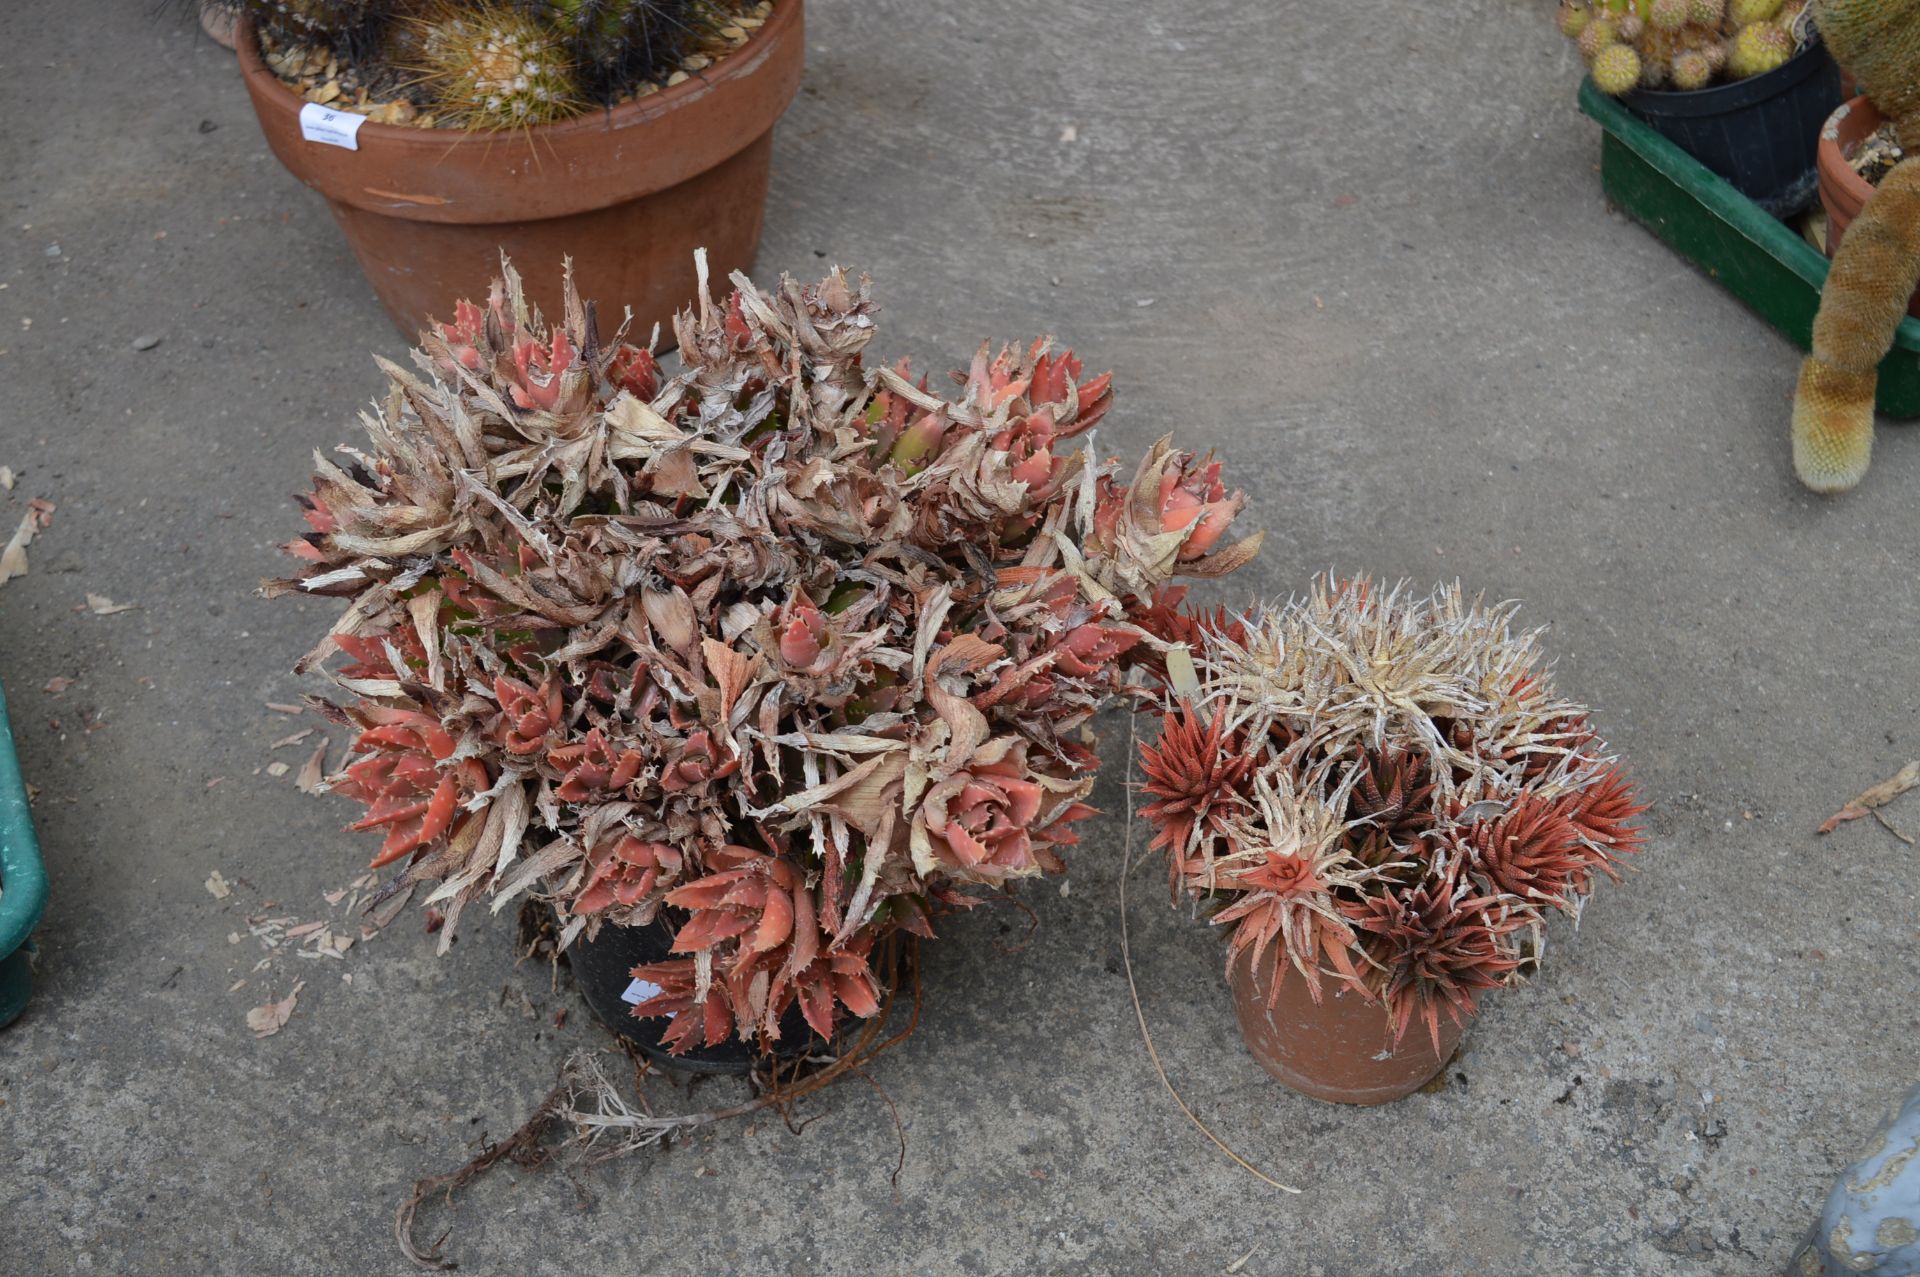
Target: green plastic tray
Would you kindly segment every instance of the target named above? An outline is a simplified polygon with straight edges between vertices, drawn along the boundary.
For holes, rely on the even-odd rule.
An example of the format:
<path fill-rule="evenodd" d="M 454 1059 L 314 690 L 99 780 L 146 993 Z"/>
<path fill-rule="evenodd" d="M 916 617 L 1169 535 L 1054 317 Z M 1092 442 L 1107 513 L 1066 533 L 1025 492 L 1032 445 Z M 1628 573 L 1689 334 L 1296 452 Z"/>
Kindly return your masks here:
<path fill-rule="evenodd" d="M 0 688 L 0 1028 L 19 1016 L 31 992 L 30 934 L 40 919 L 46 901 L 47 883 L 30 814 L 26 790 L 20 774 L 4 698 L 4 688 Z"/>
<path fill-rule="evenodd" d="M 1601 182 L 1609 199 L 1714 278 L 1804 350 L 1808 348 L 1829 261 L 1789 226 L 1775 219 L 1586 80 L 1579 91 L 1579 107 L 1603 127 Z M 1920 417 L 1920 320 L 1903 320 L 1893 347 L 1879 371 L 1877 406 L 1883 415 L 1905 418 Z"/>

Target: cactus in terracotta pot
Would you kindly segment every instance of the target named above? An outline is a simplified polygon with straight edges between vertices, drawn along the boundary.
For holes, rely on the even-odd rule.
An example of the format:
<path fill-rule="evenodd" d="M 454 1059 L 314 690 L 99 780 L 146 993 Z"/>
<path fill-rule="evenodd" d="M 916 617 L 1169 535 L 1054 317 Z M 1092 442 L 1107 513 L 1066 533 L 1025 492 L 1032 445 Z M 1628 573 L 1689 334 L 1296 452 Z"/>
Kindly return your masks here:
<path fill-rule="evenodd" d="M 740 0 L 213 0 L 250 19 L 275 70 L 307 91 L 361 91 L 407 104 L 408 111 L 390 112 L 379 102 L 382 123 L 420 123 L 487 130 L 518 130 L 629 100 L 728 53 L 764 22 L 769 7 Z M 333 93 L 313 100 L 344 105 Z"/>

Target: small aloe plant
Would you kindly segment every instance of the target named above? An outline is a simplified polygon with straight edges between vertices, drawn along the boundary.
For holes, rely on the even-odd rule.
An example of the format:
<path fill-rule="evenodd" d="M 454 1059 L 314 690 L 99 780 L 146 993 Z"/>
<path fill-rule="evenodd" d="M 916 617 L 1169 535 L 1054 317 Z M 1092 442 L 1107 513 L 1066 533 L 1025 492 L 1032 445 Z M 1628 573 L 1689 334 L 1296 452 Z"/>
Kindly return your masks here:
<path fill-rule="evenodd" d="M 1344 986 L 1388 1008 L 1394 1044 L 1417 1022 L 1439 1043 L 1441 1016 L 1463 1025 L 1483 991 L 1518 980 L 1543 953 L 1546 916 L 1577 913 L 1597 882 L 1641 846 L 1633 787 L 1580 706 L 1554 695 L 1534 634 L 1514 633 L 1511 607 L 1485 608 L 1450 587 L 1425 598 L 1327 577 L 1303 601 L 1238 618 L 1218 613 L 1160 627 L 1185 643 L 1167 659 L 1160 733 L 1140 751 L 1155 847 L 1166 855 L 1173 890 L 1202 902 L 1217 925 L 1230 928 L 1227 961 L 1258 963 L 1269 950 L 1278 954 L 1273 996 L 1285 980 L 1300 979 L 1317 1003 L 1328 986 Z"/>

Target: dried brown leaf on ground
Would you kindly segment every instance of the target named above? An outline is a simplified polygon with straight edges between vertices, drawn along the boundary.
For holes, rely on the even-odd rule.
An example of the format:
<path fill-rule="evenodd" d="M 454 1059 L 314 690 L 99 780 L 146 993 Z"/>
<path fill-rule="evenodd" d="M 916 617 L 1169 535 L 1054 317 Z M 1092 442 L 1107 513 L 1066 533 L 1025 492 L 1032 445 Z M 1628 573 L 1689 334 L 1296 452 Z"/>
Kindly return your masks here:
<path fill-rule="evenodd" d="M 318 729 L 309 727 L 277 740 L 269 746 L 269 750 L 275 750 L 298 743 L 310 736 Z"/>
<path fill-rule="evenodd" d="M 25 548 L 30 544 L 37 529 L 33 514 L 29 512 L 22 520 L 11 538 L 0 553 L 0 586 L 15 577 L 27 575 L 29 569 Z"/>
<path fill-rule="evenodd" d="M 68 676 L 55 676 L 47 681 L 42 688 L 46 693 L 58 697 L 77 680 Z"/>
<path fill-rule="evenodd" d="M 393 894 L 382 899 L 376 897 L 376 901 L 370 906 L 369 916 L 371 929 L 377 931 L 385 928 L 402 912 L 414 893 L 414 884 L 408 883 Z"/>
<path fill-rule="evenodd" d="M 36 498 L 29 501 L 27 512 L 11 538 L 0 553 L 0 584 L 4 584 L 13 577 L 26 575 L 29 571 L 26 548 L 36 534 L 50 526 L 55 504 L 44 499 Z"/>
<path fill-rule="evenodd" d="M 110 597 L 89 592 L 86 596 L 86 607 L 92 614 L 102 616 L 111 615 L 136 608 L 139 605 L 132 603 L 115 603 Z"/>
<path fill-rule="evenodd" d="M 284 999 L 255 1007 L 246 1014 L 246 1024 L 257 1039 L 274 1035 L 288 1022 L 297 1002 L 297 997 L 305 982 L 299 980 Z"/>
<path fill-rule="evenodd" d="M 324 762 L 331 742 L 323 738 L 316 745 L 313 751 L 296 776 L 295 783 L 298 789 L 309 794 L 319 792 L 324 774 Z"/>
<path fill-rule="evenodd" d="M 267 774 L 276 778 L 286 775 L 290 769 L 289 765 L 283 762 L 274 762 L 266 767 Z"/>
<path fill-rule="evenodd" d="M 1852 799 L 1820 825 L 1817 832 L 1821 834 L 1830 833 L 1841 824 L 1867 816 L 1899 795 L 1920 784 L 1920 759 L 1908 763 L 1892 776 L 1866 789 Z"/>

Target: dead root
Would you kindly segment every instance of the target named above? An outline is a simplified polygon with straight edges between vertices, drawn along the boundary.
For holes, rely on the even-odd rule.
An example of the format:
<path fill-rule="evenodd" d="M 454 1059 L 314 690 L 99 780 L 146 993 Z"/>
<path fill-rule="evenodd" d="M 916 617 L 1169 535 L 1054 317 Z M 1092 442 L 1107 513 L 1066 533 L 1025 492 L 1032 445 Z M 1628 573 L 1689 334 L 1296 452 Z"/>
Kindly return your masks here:
<path fill-rule="evenodd" d="M 877 1090 L 892 1116 L 900 1142 L 899 1161 L 892 1172 L 896 1181 L 906 1155 L 906 1134 L 890 1098 L 865 1070 L 880 1056 L 907 1039 L 917 1027 L 920 999 L 917 938 L 904 936 L 889 959 L 897 974 L 882 1008 L 837 1055 L 804 1057 L 788 1063 L 775 1058 L 749 1077 L 755 1097 L 740 1105 L 681 1114 L 657 1114 L 642 1087 L 650 1067 L 634 1052 L 632 1095 L 623 1094 L 602 1065 L 603 1051 L 577 1051 L 562 1064 L 556 1085 L 519 1128 L 454 1170 L 418 1180 L 395 1214 L 395 1240 L 408 1260 L 425 1271 L 451 1271 L 458 1266 L 442 1252 L 451 1227 L 423 1249 L 414 1238 L 419 1208 L 438 1193 L 451 1209 L 455 1195 L 504 1161 L 532 1171 L 555 1163 L 571 1175 L 571 1164 L 595 1164 L 658 1146 L 695 1129 L 771 1109 L 797 1134 L 808 1122 L 795 1123 L 796 1102 L 849 1075 L 859 1076 Z M 901 990 L 912 993 L 904 1027 L 888 1034 Z"/>

